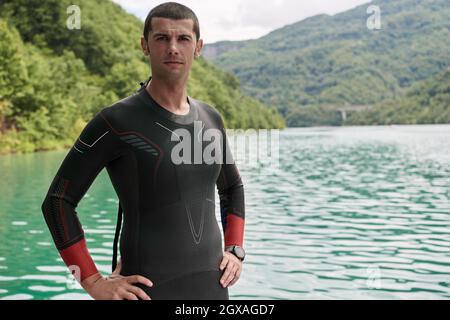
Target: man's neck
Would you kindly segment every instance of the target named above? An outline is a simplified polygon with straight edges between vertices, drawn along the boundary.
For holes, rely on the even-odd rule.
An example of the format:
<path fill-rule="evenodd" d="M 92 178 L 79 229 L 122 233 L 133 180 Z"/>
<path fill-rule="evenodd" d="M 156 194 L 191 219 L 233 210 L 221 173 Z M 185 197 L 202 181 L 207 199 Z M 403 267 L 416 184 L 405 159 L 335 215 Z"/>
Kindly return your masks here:
<path fill-rule="evenodd" d="M 187 101 L 187 96 L 186 81 L 171 81 L 170 83 L 166 81 L 152 77 L 149 83 L 147 84 L 146 89 L 154 100 L 160 105 L 169 111 L 175 114 L 182 115 L 186 115 L 189 111 L 190 107 Z"/>

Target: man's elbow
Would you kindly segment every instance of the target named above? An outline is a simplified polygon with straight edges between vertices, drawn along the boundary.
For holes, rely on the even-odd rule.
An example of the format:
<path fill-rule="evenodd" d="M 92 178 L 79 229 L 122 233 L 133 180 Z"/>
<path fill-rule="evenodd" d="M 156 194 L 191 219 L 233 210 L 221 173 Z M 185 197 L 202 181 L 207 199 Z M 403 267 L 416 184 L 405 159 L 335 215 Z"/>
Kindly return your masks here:
<path fill-rule="evenodd" d="M 50 209 L 52 204 L 51 203 L 52 200 L 50 196 L 48 195 L 47 194 L 43 201 L 41 205 L 41 211 L 44 217 L 45 218 L 47 219 L 50 214 Z"/>
<path fill-rule="evenodd" d="M 48 213 L 48 197 L 47 195 L 41 205 L 41 211 L 44 217 L 45 219 Z"/>
<path fill-rule="evenodd" d="M 241 177 L 237 177 L 239 178 L 231 185 L 229 189 L 235 191 L 239 191 L 243 192 L 244 191 L 244 187 Z"/>

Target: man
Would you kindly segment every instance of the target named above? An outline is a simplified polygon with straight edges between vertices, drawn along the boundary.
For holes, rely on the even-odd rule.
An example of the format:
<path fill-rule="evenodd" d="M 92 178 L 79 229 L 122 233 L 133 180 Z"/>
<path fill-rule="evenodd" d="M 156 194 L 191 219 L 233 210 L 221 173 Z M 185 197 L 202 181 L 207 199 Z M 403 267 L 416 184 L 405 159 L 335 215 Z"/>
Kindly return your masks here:
<path fill-rule="evenodd" d="M 243 243 L 245 211 L 243 186 L 238 170 L 232 160 L 221 116 L 215 109 L 187 95 L 187 81 L 194 58 L 198 58 L 203 45 L 196 15 L 188 8 L 178 3 L 168 2 L 155 7 L 146 18 L 141 44 L 144 54 L 149 57 L 153 76 L 134 94 L 102 110 L 88 123 L 67 155 L 53 180 L 42 206 L 42 210 L 57 248 L 65 263 L 79 268 L 81 286 L 95 299 L 229 299 L 228 288 L 239 279 L 245 254 L 242 248 Z M 124 211 L 124 221 L 120 239 L 121 261 L 111 276 L 103 277 L 98 271 L 88 251 L 81 226 L 75 208 L 95 178 L 105 166 Z M 204 152 L 212 140 L 202 135 L 207 129 L 219 131 L 223 139 L 216 139 L 223 154 L 213 152 L 222 162 L 197 162 L 198 153 L 184 149 L 177 155 L 188 161 L 178 163 L 175 148 L 198 144 Z M 215 184 L 220 196 L 221 217 L 225 241 L 224 251 L 215 212 Z"/>

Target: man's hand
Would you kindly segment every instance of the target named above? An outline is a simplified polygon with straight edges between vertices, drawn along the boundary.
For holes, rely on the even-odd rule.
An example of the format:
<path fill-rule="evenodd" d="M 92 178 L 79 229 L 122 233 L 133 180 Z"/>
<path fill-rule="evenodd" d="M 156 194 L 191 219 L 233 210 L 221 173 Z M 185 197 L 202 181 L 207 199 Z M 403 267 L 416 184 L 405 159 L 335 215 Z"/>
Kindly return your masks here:
<path fill-rule="evenodd" d="M 231 286 L 235 284 L 238 280 L 240 276 L 242 269 L 242 261 L 233 254 L 225 250 L 222 261 L 220 265 L 220 270 L 224 270 L 226 268 L 224 272 L 220 281 L 223 287 Z"/>
<path fill-rule="evenodd" d="M 105 278 L 99 273 L 91 276 L 83 280 L 81 284 L 84 289 L 90 294 L 90 296 L 96 300 L 138 300 L 138 297 L 144 300 L 151 300 L 151 298 L 140 288 L 131 284 L 140 283 L 151 287 L 153 284 L 150 280 L 142 276 L 137 275 L 129 276 L 120 276 L 121 264 L 120 260 L 114 272 L 110 276 Z"/>

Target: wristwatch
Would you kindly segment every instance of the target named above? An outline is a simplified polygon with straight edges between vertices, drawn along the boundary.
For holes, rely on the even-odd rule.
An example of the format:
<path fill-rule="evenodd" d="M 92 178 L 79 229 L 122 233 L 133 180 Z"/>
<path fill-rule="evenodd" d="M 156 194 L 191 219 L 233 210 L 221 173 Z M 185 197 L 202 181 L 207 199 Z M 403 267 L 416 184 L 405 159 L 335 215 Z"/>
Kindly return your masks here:
<path fill-rule="evenodd" d="M 231 252 L 233 254 L 242 261 L 244 261 L 245 255 L 246 255 L 245 251 L 242 247 L 235 245 L 231 246 L 227 246 L 225 249 L 225 251 Z"/>

